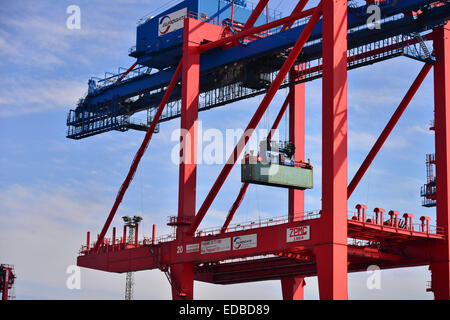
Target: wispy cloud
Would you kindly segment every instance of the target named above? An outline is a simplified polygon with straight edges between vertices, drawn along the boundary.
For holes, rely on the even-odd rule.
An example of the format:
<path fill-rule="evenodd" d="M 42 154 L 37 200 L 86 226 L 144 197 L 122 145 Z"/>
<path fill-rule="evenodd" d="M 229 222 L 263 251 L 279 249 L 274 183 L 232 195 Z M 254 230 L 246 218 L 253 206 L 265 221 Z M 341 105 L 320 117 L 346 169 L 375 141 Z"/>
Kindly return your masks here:
<path fill-rule="evenodd" d="M 14 79 L 0 88 L 0 117 L 6 117 L 41 112 L 51 110 L 58 110 L 66 112 L 83 94 L 86 89 L 85 86 L 76 81 L 67 80 L 47 79 L 38 80 L 28 79 L 20 83 Z"/>

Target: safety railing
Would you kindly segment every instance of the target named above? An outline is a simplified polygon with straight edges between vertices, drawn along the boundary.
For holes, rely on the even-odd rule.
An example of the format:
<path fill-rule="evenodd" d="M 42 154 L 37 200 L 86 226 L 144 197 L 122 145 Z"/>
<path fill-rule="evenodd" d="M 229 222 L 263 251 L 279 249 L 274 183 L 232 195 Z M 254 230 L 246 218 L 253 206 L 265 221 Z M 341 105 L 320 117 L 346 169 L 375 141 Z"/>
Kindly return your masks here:
<path fill-rule="evenodd" d="M 428 292 L 432 292 L 433 290 L 432 281 L 428 280 L 426 282 L 426 291 Z"/>
<path fill-rule="evenodd" d="M 275 217 L 258 220 L 243 222 L 231 225 L 227 228 L 225 232 L 231 232 L 242 231 L 260 228 L 273 226 L 287 223 L 292 222 L 302 221 L 316 219 L 320 218 L 320 210 L 315 210 L 313 211 L 308 211 L 304 212 L 304 216 L 295 218 L 291 221 L 288 216 Z M 196 236 L 200 237 L 205 236 L 217 235 L 222 232 L 222 228 L 215 227 L 197 231 Z"/>
<path fill-rule="evenodd" d="M 424 197 L 436 195 L 436 185 L 428 184 L 426 184 L 421 187 L 421 197 Z"/>
<path fill-rule="evenodd" d="M 141 18 L 137 21 L 137 25 L 139 26 L 149 21 L 154 17 L 159 15 L 165 11 L 183 2 L 183 0 L 171 0 L 173 1 L 168 1 L 163 5 L 154 9 L 154 10 L 150 12 Z M 252 11 L 256 8 L 257 4 L 253 2 L 242 0 L 236 0 L 234 5 L 238 7 L 243 7 L 248 10 Z M 273 19 L 280 19 L 282 16 L 282 12 L 278 10 L 268 7 L 268 13 L 269 17 Z M 232 5 L 232 0 L 219 0 L 223 3 L 228 6 Z M 266 14 L 266 11 L 263 12 Z"/>
<path fill-rule="evenodd" d="M 240 32 L 245 25 L 241 23 L 236 21 L 231 21 L 231 19 L 227 18 L 223 20 L 219 20 L 218 18 L 213 17 L 209 17 L 205 14 L 196 12 L 188 11 L 187 16 L 189 18 L 208 23 L 220 26 L 228 29 L 234 34 Z M 266 37 L 272 33 L 265 31 L 260 33 L 250 36 L 244 38 L 240 40 L 239 39 L 240 43 L 248 43 L 257 39 Z"/>
<path fill-rule="evenodd" d="M 112 85 L 118 82 L 119 78 L 122 82 L 134 77 L 140 76 L 144 74 L 148 74 L 148 67 L 144 66 L 138 66 L 132 70 L 126 74 L 126 69 L 124 68 L 119 68 L 119 72 L 117 74 L 106 72 L 104 78 L 92 77 L 91 80 L 95 81 L 95 85 L 94 90 L 101 89 Z M 121 79 L 121 78 L 125 73 L 126 75 Z M 121 70 L 125 70 L 122 73 Z"/>
<path fill-rule="evenodd" d="M 117 238 L 113 244 L 112 238 L 104 238 L 103 243 L 99 247 L 98 252 L 112 252 L 127 249 L 139 247 L 144 246 L 148 246 L 153 244 L 152 239 L 153 238 L 143 237 L 143 239 L 138 241 L 137 243 L 133 242 L 132 243 L 123 241 L 123 238 Z M 97 242 L 91 242 L 88 249 L 88 246 L 83 244 L 79 251 L 79 255 L 86 255 L 90 253 L 95 246 Z M 158 241 L 155 239 L 155 243 Z"/>
<path fill-rule="evenodd" d="M 380 244 L 381 243 L 372 241 L 366 240 L 356 239 L 352 238 L 348 238 L 347 243 L 349 245 L 357 247 L 376 247 L 380 245 Z"/>
<path fill-rule="evenodd" d="M 356 221 L 364 223 L 366 225 L 376 225 L 393 228 L 396 230 L 401 230 L 424 233 L 431 234 L 437 234 L 441 235 L 445 234 L 445 228 L 429 224 L 427 229 L 426 222 L 422 223 L 415 222 L 411 223 L 407 218 L 398 216 L 397 218 L 392 219 L 388 213 L 386 212 L 383 213 L 383 221 L 381 221 L 381 215 L 376 216 L 376 213 L 368 212 L 365 213 L 365 221 L 363 221 L 363 217 L 361 212 L 358 219 L 358 213 L 353 211 L 349 211 L 348 219 L 352 221 Z M 389 217 L 388 220 L 384 218 Z"/>
<path fill-rule="evenodd" d="M 268 7 L 269 14 L 268 12 L 269 17 L 274 19 L 278 19 L 282 18 L 282 12 L 276 9 L 274 9 L 270 7 Z M 246 1 L 247 5 L 246 4 L 246 8 L 252 11 L 256 8 L 257 4 L 257 3 L 249 1 Z M 263 11 L 264 16 L 266 12 L 267 11 Z"/>
<path fill-rule="evenodd" d="M 138 20 L 137 23 L 138 26 L 143 24 L 150 20 L 155 16 L 156 16 L 169 9 L 184 1 L 185 0 L 171 0 L 167 1 L 162 5 L 156 8 Z"/>
<path fill-rule="evenodd" d="M 424 197 L 422 200 L 422 206 L 427 207 L 435 207 L 436 205 L 436 200 Z"/>

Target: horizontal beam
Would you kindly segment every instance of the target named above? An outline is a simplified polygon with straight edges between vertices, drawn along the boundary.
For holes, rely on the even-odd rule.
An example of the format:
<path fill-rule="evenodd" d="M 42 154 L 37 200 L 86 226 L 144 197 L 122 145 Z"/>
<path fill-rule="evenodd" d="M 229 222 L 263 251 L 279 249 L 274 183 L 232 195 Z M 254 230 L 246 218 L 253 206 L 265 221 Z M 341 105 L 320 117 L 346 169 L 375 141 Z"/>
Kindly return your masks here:
<path fill-rule="evenodd" d="M 182 243 L 182 250 L 175 241 L 161 242 L 155 245 L 150 243 L 134 247 L 132 245 L 125 249 L 119 245 L 101 247 L 98 251 L 78 256 L 78 266 L 110 272 L 123 272 L 163 268 L 172 264 L 191 262 L 197 264 L 221 261 L 289 252 L 312 250 L 321 240 L 320 218 L 290 222 L 286 218 L 282 220 L 275 220 L 267 226 L 267 222 L 248 226 L 243 230 L 234 231 L 230 229 L 225 233 L 216 232 L 197 236 L 189 243 Z M 415 258 L 426 259 L 431 247 L 446 236 L 442 234 L 432 234 L 353 220 L 348 220 L 348 238 L 382 241 L 389 239 L 401 244 L 405 247 L 404 252 L 410 257 Z M 375 252 L 367 251 L 353 251 L 352 255 L 373 259 L 396 260 L 395 255 L 382 255 Z"/>
<path fill-rule="evenodd" d="M 225 285 L 260 281 L 275 280 L 285 277 L 294 277 L 299 276 L 310 277 L 318 275 L 315 262 L 302 261 L 294 259 L 284 258 L 266 258 L 264 259 L 252 260 L 240 262 L 221 264 L 210 266 L 198 266 L 196 269 L 195 280 L 209 283 Z M 358 256 L 349 254 L 348 259 L 349 263 L 348 270 L 349 273 L 362 272 L 366 272 L 368 267 L 375 264 L 384 270 L 407 267 L 414 267 L 428 265 L 429 261 L 426 259 L 405 259 L 396 261 L 388 260 L 384 261 L 379 259 L 365 259 Z"/>
<path fill-rule="evenodd" d="M 312 246 L 318 241 L 319 229 L 319 219 L 312 219 L 287 223 L 268 226 L 263 225 L 245 230 L 230 232 L 223 234 L 198 236 L 193 239 L 192 243 L 184 243 L 181 252 L 178 244 L 174 241 L 160 243 L 156 245 L 150 245 L 133 248 L 118 250 L 100 248 L 100 250 L 78 258 L 78 266 L 113 272 L 125 272 L 129 270 L 139 270 L 154 269 L 160 266 L 189 262 L 200 263 L 240 258 L 280 252 L 280 251 L 293 249 L 299 246 Z M 309 236 L 303 236 L 299 233 L 308 229 Z M 236 237 L 242 241 L 241 247 L 238 247 Z"/>

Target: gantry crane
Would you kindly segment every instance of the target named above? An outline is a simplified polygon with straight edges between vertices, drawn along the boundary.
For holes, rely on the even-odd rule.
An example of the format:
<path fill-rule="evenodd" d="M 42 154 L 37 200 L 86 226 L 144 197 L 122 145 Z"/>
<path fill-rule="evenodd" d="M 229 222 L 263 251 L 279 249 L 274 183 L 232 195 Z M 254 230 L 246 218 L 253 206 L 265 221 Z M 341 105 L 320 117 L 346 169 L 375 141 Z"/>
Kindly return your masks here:
<path fill-rule="evenodd" d="M 261 0 L 253 8 L 245 0 L 186 0 L 163 12 L 140 20 L 137 30 L 137 43 L 129 52 L 137 62 L 125 72 L 90 81 L 88 94 L 68 116 L 68 138 L 80 139 L 113 130 L 126 131 L 130 129 L 144 130 L 146 134 L 96 242 L 90 244 L 90 232 L 77 260 L 79 266 L 111 272 L 124 272 L 153 269 L 159 269 L 168 275 L 173 299 L 194 299 L 193 280 L 219 284 L 228 284 L 267 280 L 281 280 L 284 299 L 303 299 L 304 277 L 318 276 L 320 299 L 347 299 L 347 273 L 362 271 L 374 263 L 383 269 L 429 265 L 432 272 L 432 289 L 436 299 L 450 299 L 449 192 L 450 123 L 446 112 L 450 109 L 450 27 L 447 23 L 450 16 L 450 1 L 417 0 L 403 1 L 386 0 L 347 5 L 347 0 L 322 0 L 314 7 L 305 10 L 308 0 L 300 0 L 291 14 L 285 17 L 268 9 L 268 0 Z M 253 132 L 280 88 L 290 89 L 272 128 L 276 129 L 284 114 L 289 112 L 289 141 L 295 146 L 293 168 L 303 178 L 311 174 L 314 163 L 304 163 L 305 115 L 305 83 L 319 78 L 323 80 L 322 107 L 322 208 L 313 214 L 304 214 L 304 192 L 313 185 L 285 181 L 289 196 L 288 216 L 234 226 L 230 224 L 250 183 L 262 182 L 259 178 L 245 179 L 223 227 L 204 231 L 198 228 L 248 141 L 248 136 L 242 136 L 200 207 L 196 206 L 197 120 L 199 112 L 258 95 L 265 95 L 244 132 Z M 412 214 L 377 207 L 370 214 L 364 204 L 356 204 L 356 212 L 348 211 L 348 200 L 431 69 L 435 76 L 436 150 L 437 190 L 436 224 L 424 215 L 416 223 Z M 125 236 L 117 241 L 114 227 L 112 241 L 106 234 L 153 134 L 164 131 L 158 124 L 181 117 L 181 128 L 194 138 L 182 140 L 181 149 L 190 151 L 181 154 L 178 205 L 178 216 L 170 219 L 169 224 L 177 228 L 174 236 L 146 239 L 129 244 Z M 402 100 L 353 179 L 347 184 L 347 71 L 400 56 L 406 56 L 423 64 L 423 68 Z M 377 4 L 381 13 L 380 28 L 369 27 L 368 7 Z M 131 115 L 147 110 L 147 123 L 136 123 Z M 282 179 L 277 179 L 277 186 L 283 186 Z M 427 46 L 432 41 L 433 51 Z"/>

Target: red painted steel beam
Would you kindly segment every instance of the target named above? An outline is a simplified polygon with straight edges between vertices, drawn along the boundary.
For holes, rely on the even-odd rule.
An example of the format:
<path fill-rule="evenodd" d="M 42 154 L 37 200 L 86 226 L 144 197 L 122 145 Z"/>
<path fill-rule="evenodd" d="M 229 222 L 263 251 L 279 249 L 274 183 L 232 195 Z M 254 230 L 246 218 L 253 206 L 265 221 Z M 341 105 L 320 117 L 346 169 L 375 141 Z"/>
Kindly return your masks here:
<path fill-rule="evenodd" d="M 321 243 L 314 248 L 317 264 L 319 291 L 320 299 L 331 300 L 342 300 L 348 298 L 347 287 L 347 269 L 348 265 L 347 250 L 347 113 L 347 0 L 329 0 L 323 2 L 323 37 L 322 118 L 322 192 Z"/>
<path fill-rule="evenodd" d="M 86 241 L 87 251 L 89 254 L 90 248 L 90 232 L 87 232 L 87 239 Z"/>
<path fill-rule="evenodd" d="M 245 24 L 242 29 L 242 31 L 248 30 L 248 29 L 252 28 L 264 9 L 267 5 L 269 1 L 270 0 L 260 0 Z"/>
<path fill-rule="evenodd" d="M 284 277 L 298 276 L 302 277 L 306 276 L 311 277 L 317 275 L 315 262 L 300 262 L 293 259 L 277 259 L 267 258 L 250 261 L 226 264 L 220 264 L 213 266 L 198 267 L 194 280 L 216 284 L 220 284 L 224 285 L 269 280 L 277 280 Z M 385 261 L 378 259 L 365 259 L 358 256 L 353 256 L 349 255 L 350 264 L 348 268 L 349 273 L 366 271 L 370 265 L 378 265 L 382 270 L 409 267 L 423 266 L 427 264 L 427 259 L 405 259 L 398 261 Z"/>
<path fill-rule="evenodd" d="M 435 299 L 440 300 L 450 300 L 450 240 L 448 236 L 450 229 L 450 22 L 446 25 L 435 29 L 433 33 L 433 45 L 437 62 L 434 66 L 434 88 L 435 110 L 435 138 L 436 160 L 436 216 L 437 226 L 446 230 L 447 235 L 447 239 L 439 244 L 435 249 L 432 258 L 431 268 L 432 276 L 432 287 Z"/>
<path fill-rule="evenodd" d="M 288 106 L 289 106 L 291 94 L 289 94 L 286 98 L 275 120 L 272 126 L 271 130 L 268 135 L 267 140 L 270 141 L 275 131 L 278 127 L 286 111 Z"/>
<path fill-rule="evenodd" d="M 268 5 L 266 4 L 270 1 L 268 0 L 260 0 L 256 7 L 253 11 L 245 24 L 242 28 L 240 32 L 247 30 L 253 27 L 257 19 L 258 19 L 265 7 L 266 7 L 268 11 Z M 231 26 L 233 26 L 234 16 L 234 0 L 233 0 L 232 5 L 232 11 Z M 233 44 L 229 44 L 229 45 L 224 47 L 224 49 L 227 49 L 233 46 L 238 44 L 238 42 L 234 40 Z M 268 12 L 267 14 L 267 21 L 268 19 Z M 269 23 L 269 21 L 266 22 Z"/>
<path fill-rule="evenodd" d="M 295 146 L 294 161 L 303 161 L 305 157 L 305 83 L 300 83 L 298 84 L 290 85 L 289 101 L 289 139 Z M 300 276 L 300 277 L 281 278 L 281 284 L 283 296 L 283 300 L 303 300 L 304 296 L 304 287 L 306 284 L 304 278 Z M 298 220 L 304 218 L 304 191 L 302 190 L 288 189 L 288 211 L 289 221 Z M 294 80 L 294 67 L 290 73 L 289 77 Z"/>
<path fill-rule="evenodd" d="M 283 300 L 304 300 L 304 287 L 306 283 L 303 276 L 299 276 L 301 277 L 289 277 L 283 278 L 281 279 L 282 293 Z"/>
<path fill-rule="evenodd" d="M 188 234 L 193 235 L 197 229 L 208 210 L 233 167 L 242 151 L 245 147 L 251 135 L 260 121 L 261 119 L 289 71 L 300 53 L 321 16 L 322 10 L 322 1 L 315 9 L 311 18 L 297 41 L 295 45 L 264 98 L 251 120 L 227 162 L 206 198 L 196 216 L 194 221 L 189 229 Z"/>
<path fill-rule="evenodd" d="M 293 10 L 291 14 L 291 15 L 298 12 L 302 12 L 305 7 L 309 1 L 310 0 L 300 0 L 297 4 L 295 8 Z M 290 29 L 294 22 L 292 21 L 283 25 L 282 30 L 283 31 Z"/>
<path fill-rule="evenodd" d="M 310 16 L 317 10 L 319 6 L 314 8 L 306 10 L 303 12 L 293 14 L 290 16 L 271 22 L 267 24 L 256 27 L 243 31 L 231 36 L 215 41 L 205 44 L 201 45 L 199 49 L 201 53 L 214 48 L 220 47 L 228 43 L 231 43 L 243 38 L 277 27 L 286 23 Z"/>
<path fill-rule="evenodd" d="M 183 56 L 182 81 L 181 113 L 180 124 L 181 133 L 180 142 L 179 183 L 178 208 L 178 221 L 182 222 L 192 220 L 196 213 L 196 194 L 197 160 L 198 122 L 199 81 L 200 73 L 200 55 L 198 52 L 198 44 L 194 41 L 195 33 L 196 23 L 192 24 L 189 19 L 185 24 L 184 33 Z M 188 225 L 179 224 L 176 231 L 177 240 L 183 241 Z"/>
<path fill-rule="evenodd" d="M 295 146 L 295 150 L 294 159 L 296 162 L 305 160 L 305 83 L 300 83 L 298 84 L 290 85 L 290 92 L 288 97 L 289 101 L 289 139 Z M 303 218 L 304 212 L 304 191 L 300 190 L 288 189 L 288 215 L 291 220 Z M 292 82 L 294 79 L 293 70 L 291 70 L 290 77 Z"/>
<path fill-rule="evenodd" d="M 11 269 L 6 267 L 3 267 L 5 277 L 4 277 L 2 285 L 3 285 L 2 294 L 2 300 L 4 301 L 8 300 L 9 281 L 11 276 Z"/>
<path fill-rule="evenodd" d="M 94 250 L 97 250 L 103 240 L 108 229 L 127 190 L 131 182 L 138 167 L 139 163 L 143 156 L 148 146 L 156 127 L 162 113 L 175 85 L 178 81 L 179 76 L 181 72 L 182 67 L 182 63 L 180 62 L 167 89 L 159 107 L 139 149 L 134 158 L 126 178 L 121 187 L 118 193 L 113 206 L 109 214 L 105 224 L 100 234 L 99 238 L 94 247 Z"/>
<path fill-rule="evenodd" d="M 229 226 L 233 218 L 235 213 L 239 207 L 245 195 L 249 185 L 249 183 L 243 183 L 241 187 L 240 191 L 227 216 L 226 220 L 221 229 L 221 233 L 225 232 Z"/>
<path fill-rule="evenodd" d="M 122 74 L 122 76 L 116 81 L 118 82 L 122 81 L 124 77 L 125 78 L 137 65 L 138 63 L 137 61 L 127 70 L 126 71 L 126 72 Z"/>
<path fill-rule="evenodd" d="M 350 183 L 348 187 L 347 198 L 351 198 L 350 197 L 373 161 L 392 131 L 423 82 L 432 67 L 432 64 L 425 64 L 400 104 L 394 113 L 372 148 L 359 169 Z"/>
<path fill-rule="evenodd" d="M 156 226 L 157 225 L 153 224 L 152 229 L 152 242 L 151 240 L 152 245 L 155 245 L 156 243 Z"/>
<path fill-rule="evenodd" d="M 180 127 L 181 131 L 180 144 L 179 181 L 178 206 L 178 222 L 190 221 L 196 215 L 197 155 L 198 127 L 198 111 L 199 91 L 200 69 L 200 55 L 198 51 L 197 35 L 200 31 L 196 32 L 197 26 L 197 21 L 189 19 L 185 20 L 183 42 L 183 54 L 181 112 Z M 192 263 L 184 263 L 170 266 L 170 273 L 172 288 L 172 298 L 175 300 L 192 300 L 194 296 L 194 267 Z M 191 242 L 191 238 L 185 234 L 190 224 L 178 224 L 176 230 L 176 239 L 179 244 Z"/>
<path fill-rule="evenodd" d="M 232 4 L 231 17 L 231 26 L 235 25 L 234 24 L 234 0 L 232 0 Z"/>

